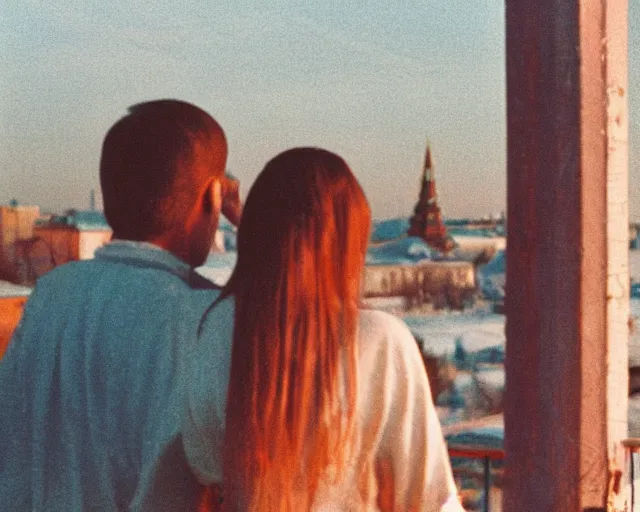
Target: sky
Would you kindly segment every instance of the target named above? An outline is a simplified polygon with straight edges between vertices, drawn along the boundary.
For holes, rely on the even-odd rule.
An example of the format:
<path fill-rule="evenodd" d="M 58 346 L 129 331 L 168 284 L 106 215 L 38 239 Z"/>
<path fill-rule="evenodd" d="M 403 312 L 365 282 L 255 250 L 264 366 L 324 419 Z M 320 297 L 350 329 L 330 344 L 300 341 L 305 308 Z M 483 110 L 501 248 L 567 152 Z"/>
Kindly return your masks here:
<path fill-rule="evenodd" d="M 346 2 L 342 0 L 249 2 L 243 1 L 156 0 L 151 2 L 88 0 L 47 1 L 2 0 L 0 14 L 0 205 L 16 198 L 21 204 L 39 204 L 43 210 L 62 211 L 68 208 L 88 208 L 91 188 L 99 193 L 98 166 L 103 135 L 134 103 L 157 98 L 177 98 L 195 103 L 212 114 L 224 128 L 229 142 L 228 169 L 240 180 L 243 197 L 267 160 L 292 146 L 320 146 L 343 155 L 362 184 L 377 219 L 410 215 L 416 201 L 427 138 L 431 145 L 441 206 L 446 217 L 479 217 L 506 209 L 505 33 L 503 0 L 443 0 Z M 634 84 L 640 84 L 640 0 L 630 0 L 629 26 L 630 162 L 631 218 L 640 221 L 640 192 L 634 191 L 640 180 L 640 157 L 634 145 L 640 134 L 632 118 L 640 109 Z"/>

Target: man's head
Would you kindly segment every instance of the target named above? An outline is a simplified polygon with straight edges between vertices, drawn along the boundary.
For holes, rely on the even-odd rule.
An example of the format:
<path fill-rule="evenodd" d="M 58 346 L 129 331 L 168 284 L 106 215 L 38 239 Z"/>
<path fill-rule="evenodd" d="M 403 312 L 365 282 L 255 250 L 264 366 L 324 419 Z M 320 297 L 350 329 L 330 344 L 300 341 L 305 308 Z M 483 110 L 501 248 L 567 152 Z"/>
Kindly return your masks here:
<path fill-rule="evenodd" d="M 192 104 L 175 100 L 159 100 L 139 104 L 129 108 L 129 112 L 110 129 L 104 140 L 100 165 L 100 179 L 104 202 L 105 215 L 114 232 L 114 238 L 154 242 L 166 248 L 193 265 L 200 265 L 206 257 L 214 231 L 217 227 L 220 210 L 220 183 L 224 175 L 227 153 L 226 139 L 221 127 L 210 115 Z"/>

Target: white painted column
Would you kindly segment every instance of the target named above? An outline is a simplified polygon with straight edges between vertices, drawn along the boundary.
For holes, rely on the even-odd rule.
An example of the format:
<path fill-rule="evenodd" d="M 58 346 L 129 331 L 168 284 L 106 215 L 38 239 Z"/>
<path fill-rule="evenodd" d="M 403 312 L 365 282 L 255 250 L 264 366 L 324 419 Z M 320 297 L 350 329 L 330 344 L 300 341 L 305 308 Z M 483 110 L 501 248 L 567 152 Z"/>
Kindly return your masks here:
<path fill-rule="evenodd" d="M 628 41 L 627 16 L 628 0 L 608 0 L 606 4 L 606 36 L 602 42 L 606 66 L 607 106 L 607 321 L 607 394 L 608 456 L 613 472 L 617 469 L 625 473 L 625 477 L 619 486 L 621 493 L 617 495 L 611 491 L 609 498 L 610 504 L 615 510 L 624 510 L 625 502 L 629 503 L 629 490 L 625 485 L 629 469 L 618 441 L 628 436 L 628 396 L 629 278 L 628 257 L 629 253 L 628 176 L 628 93 L 627 52 Z"/>

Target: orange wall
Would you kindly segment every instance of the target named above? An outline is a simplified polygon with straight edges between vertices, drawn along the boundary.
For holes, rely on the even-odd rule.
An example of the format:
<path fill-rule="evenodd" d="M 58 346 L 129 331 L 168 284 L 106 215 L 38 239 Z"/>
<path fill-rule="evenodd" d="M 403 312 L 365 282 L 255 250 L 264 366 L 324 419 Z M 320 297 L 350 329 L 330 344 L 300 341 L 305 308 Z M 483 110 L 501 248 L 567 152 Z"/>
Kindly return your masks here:
<path fill-rule="evenodd" d="M 27 297 L 0 297 L 0 359 L 4 354 L 12 334 L 21 317 L 24 306 L 27 300 Z"/>
<path fill-rule="evenodd" d="M 37 226 L 34 230 L 34 235 L 45 240 L 48 245 L 52 249 L 56 266 L 75 260 L 93 258 L 95 250 L 103 245 L 111 239 L 111 231 L 79 231 L 73 228 L 54 226 Z"/>
<path fill-rule="evenodd" d="M 28 239 L 33 236 L 33 228 L 35 220 L 40 216 L 39 207 L 35 206 L 22 206 L 14 207 L 0 206 L 0 256 L 11 263 L 14 259 L 14 250 L 12 246 L 16 241 Z"/>
<path fill-rule="evenodd" d="M 62 227 L 37 226 L 34 230 L 34 236 L 43 238 L 51 248 L 53 253 L 55 264 L 60 265 L 75 260 L 79 260 L 79 232 L 74 229 Z"/>

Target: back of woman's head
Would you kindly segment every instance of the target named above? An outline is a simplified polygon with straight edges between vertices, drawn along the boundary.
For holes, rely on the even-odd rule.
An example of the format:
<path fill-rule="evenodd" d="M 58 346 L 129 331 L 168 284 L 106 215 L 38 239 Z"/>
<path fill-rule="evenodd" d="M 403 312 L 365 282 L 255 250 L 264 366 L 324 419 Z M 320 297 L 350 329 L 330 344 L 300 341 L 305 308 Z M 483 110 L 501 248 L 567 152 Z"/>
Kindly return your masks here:
<path fill-rule="evenodd" d="M 254 183 L 246 201 L 238 237 L 238 262 L 236 274 L 233 279 L 245 280 L 251 274 L 254 286 L 256 278 L 270 280 L 277 275 L 294 273 L 304 280 L 315 280 L 318 272 L 327 280 L 326 287 L 338 295 L 336 299 L 351 299 L 358 291 L 348 287 L 358 283 L 370 228 L 370 213 L 366 199 L 357 181 L 343 159 L 328 151 L 316 148 L 296 148 L 281 153 L 269 162 Z M 314 271 L 310 276 L 303 270 Z M 311 291 L 312 286 L 299 292 Z"/>
<path fill-rule="evenodd" d="M 296 148 L 278 155 L 268 163 L 253 185 L 245 204 L 238 236 L 238 262 L 227 289 L 236 297 L 236 314 L 231 374 L 227 408 L 227 434 L 225 460 L 225 500 L 244 509 L 257 510 L 296 510 L 309 505 L 319 481 L 331 465 L 338 478 L 345 466 L 353 427 L 355 400 L 355 341 L 361 273 L 369 234 L 370 211 L 362 190 L 343 159 L 330 152 L 315 148 Z"/>

